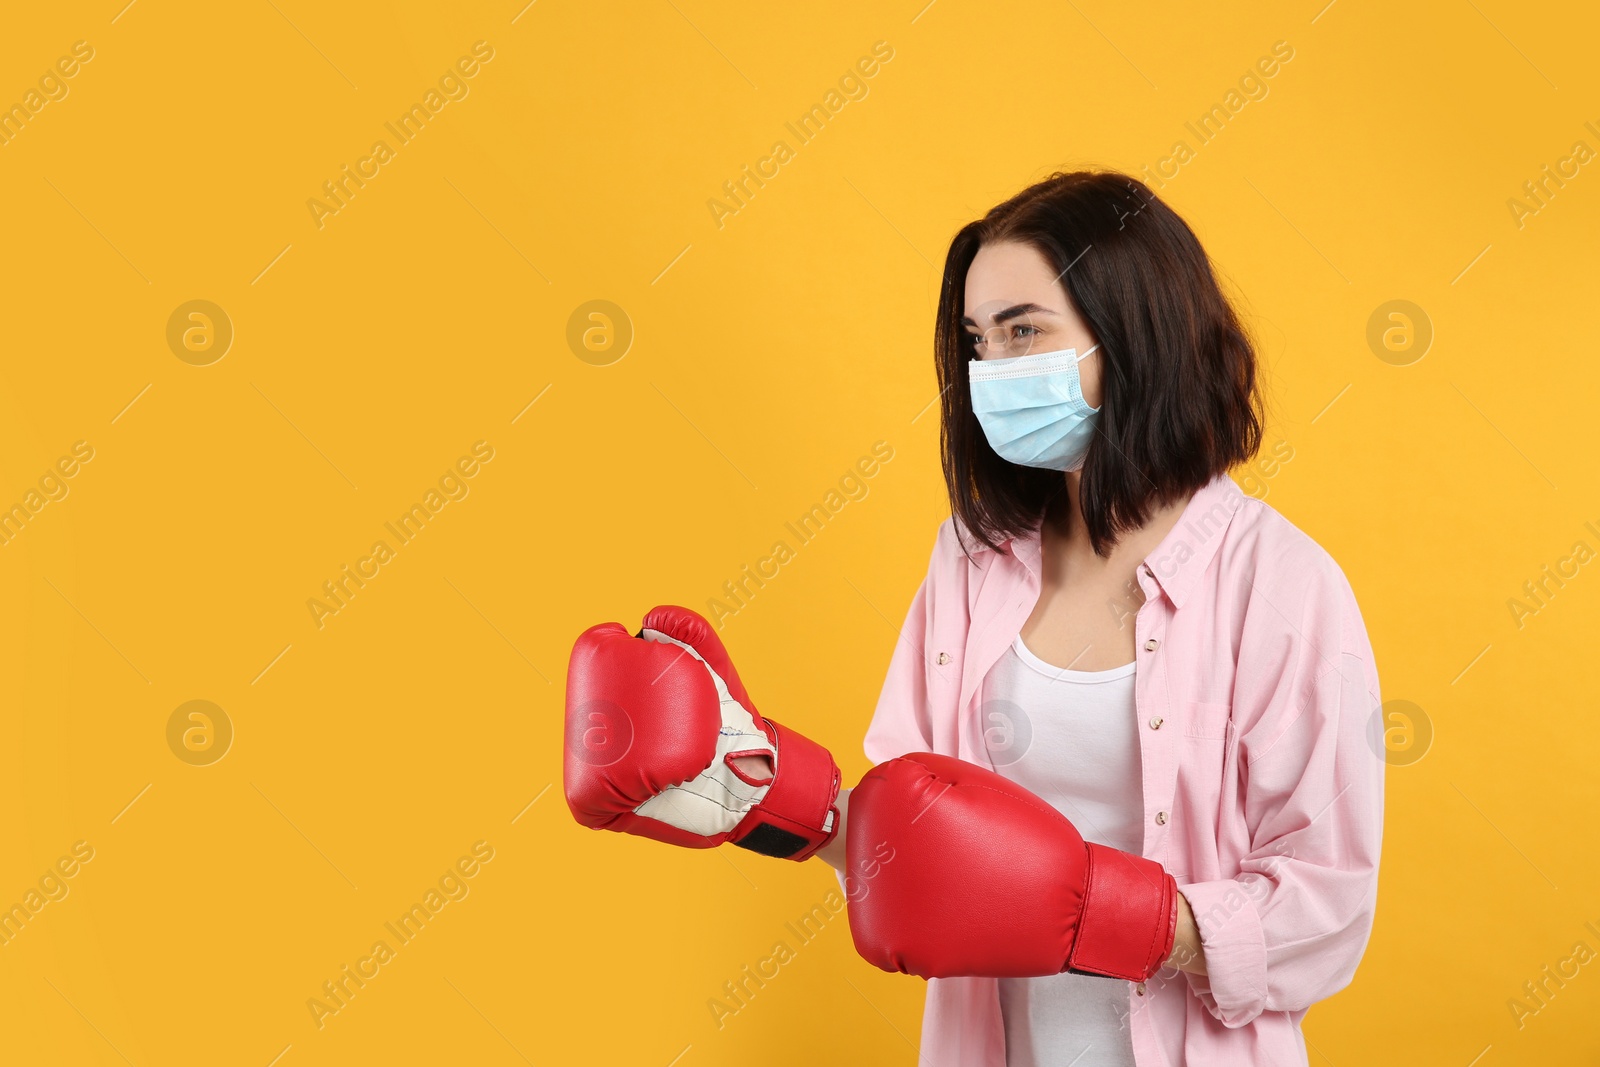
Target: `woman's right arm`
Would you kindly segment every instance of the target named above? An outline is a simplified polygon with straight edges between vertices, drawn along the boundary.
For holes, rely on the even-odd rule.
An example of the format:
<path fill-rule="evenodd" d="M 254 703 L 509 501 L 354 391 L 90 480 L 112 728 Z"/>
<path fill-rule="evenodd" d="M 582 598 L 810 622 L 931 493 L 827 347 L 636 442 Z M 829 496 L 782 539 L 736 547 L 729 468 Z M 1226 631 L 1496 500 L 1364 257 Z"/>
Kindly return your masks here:
<path fill-rule="evenodd" d="M 842 872 L 846 872 L 846 825 L 850 788 L 840 789 L 836 802 L 839 822 L 837 833 L 828 844 L 814 854 L 835 869 Z"/>

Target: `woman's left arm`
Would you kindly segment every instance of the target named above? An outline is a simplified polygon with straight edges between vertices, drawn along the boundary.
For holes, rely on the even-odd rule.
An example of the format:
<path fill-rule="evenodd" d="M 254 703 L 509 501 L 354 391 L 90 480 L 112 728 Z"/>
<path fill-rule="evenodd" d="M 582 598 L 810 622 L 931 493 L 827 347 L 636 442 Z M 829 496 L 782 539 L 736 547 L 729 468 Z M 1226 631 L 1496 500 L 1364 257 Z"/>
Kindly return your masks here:
<path fill-rule="evenodd" d="M 1221 833 L 1251 843 L 1234 877 L 1178 885 L 1193 933 L 1189 963 L 1171 961 L 1187 973 L 1190 986 L 1214 1017 L 1230 1028 L 1245 1026 L 1264 1011 L 1301 1010 L 1349 985 L 1365 950 L 1374 918 L 1382 827 L 1385 758 L 1368 733 L 1380 701 L 1374 659 L 1354 596 L 1337 565 L 1326 558 L 1301 573 L 1293 593 L 1282 587 L 1254 590 L 1239 651 L 1234 696 L 1241 784 L 1237 808 L 1221 812 Z M 1180 915 L 1179 945 L 1185 943 Z"/>
<path fill-rule="evenodd" d="M 1181 891 L 1177 895 L 1178 916 L 1176 922 L 1173 949 L 1163 965 L 1199 975 L 1206 975 L 1204 946 L 1194 920 L 1193 909 Z"/>

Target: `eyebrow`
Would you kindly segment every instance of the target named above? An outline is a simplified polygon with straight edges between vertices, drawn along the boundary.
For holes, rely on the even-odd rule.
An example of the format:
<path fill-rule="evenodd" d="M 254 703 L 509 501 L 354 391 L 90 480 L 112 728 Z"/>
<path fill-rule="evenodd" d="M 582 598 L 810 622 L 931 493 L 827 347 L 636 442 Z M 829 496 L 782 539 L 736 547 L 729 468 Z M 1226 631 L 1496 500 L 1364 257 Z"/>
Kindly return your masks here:
<path fill-rule="evenodd" d="M 1022 303 L 1003 310 L 993 315 L 993 321 L 1000 323 L 1025 314 L 1032 314 L 1036 313 L 1050 315 L 1059 314 L 1052 310 L 1033 303 Z M 969 316 L 964 316 L 961 320 L 961 325 L 977 327 L 977 323 Z"/>

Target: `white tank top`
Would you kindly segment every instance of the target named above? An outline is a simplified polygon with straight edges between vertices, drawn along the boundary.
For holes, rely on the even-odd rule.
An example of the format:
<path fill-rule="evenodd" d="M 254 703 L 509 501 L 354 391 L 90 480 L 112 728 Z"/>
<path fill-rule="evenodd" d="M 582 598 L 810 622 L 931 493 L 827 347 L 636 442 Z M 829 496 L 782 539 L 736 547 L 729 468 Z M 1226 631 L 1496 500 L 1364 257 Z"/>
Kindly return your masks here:
<path fill-rule="evenodd" d="M 1142 780 L 1135 707 L 1135 661 L 1106 671 L 1071 671 L 1042 661 L 1027 648 L 1020 635 L 983 680 L 982 715 L 985 747 L 998 772 L 1040 796 L 1069 819 L 1085 840 L 1136 853 L 1142 850 Z M 1135 1067 L 1128 1014 L 1131 982 L 1069 973 L 1042 977 L 998 980 L 1009 1067 Z"/>

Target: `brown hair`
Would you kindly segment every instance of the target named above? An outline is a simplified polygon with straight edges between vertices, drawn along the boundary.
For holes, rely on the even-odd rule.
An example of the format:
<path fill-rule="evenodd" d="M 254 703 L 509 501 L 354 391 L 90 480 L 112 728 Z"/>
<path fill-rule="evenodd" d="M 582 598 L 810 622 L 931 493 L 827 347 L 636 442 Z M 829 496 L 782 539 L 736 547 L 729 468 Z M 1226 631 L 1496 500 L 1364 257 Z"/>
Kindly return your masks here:
<path fill-rule="evenodd" d="M 988 547 L 1038 528 L 1047 507 L 1066 486 L 1063 472 L 1015 465 L 992 450 L 972 409 L 968 380 L 971 338 L 963 326 L 966 275 L 980 245 L 1014 240 L 1034 247 L 1054 266 L 1069 298 L 1101 346 L 1103 394 L 1096 430 L 1082 467 L 1081 509 L 1095 553 L 1106 556 L 1122 531 L 1142 527 L 1153 507 L 1168 505 L 1256 454 L 1263 420 L 1253 343 L 1216 281 L 1209 259 L 1191 228 L 1143 183 L 1118 171 L 1057 172 L 1000 204 L 956 233 L 946 258 L 935 331 L 935 357 L 942 402 L 941 443 L 944 475 L 953 514 Z"/>

